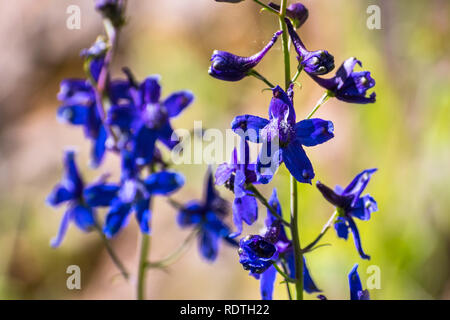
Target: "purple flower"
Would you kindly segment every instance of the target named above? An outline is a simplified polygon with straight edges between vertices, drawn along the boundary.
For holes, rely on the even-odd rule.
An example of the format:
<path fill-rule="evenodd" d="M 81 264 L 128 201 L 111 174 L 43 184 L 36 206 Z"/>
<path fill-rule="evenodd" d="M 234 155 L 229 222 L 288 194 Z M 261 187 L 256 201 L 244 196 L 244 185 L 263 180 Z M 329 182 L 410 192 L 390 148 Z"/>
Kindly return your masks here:
<path fill-rule="evenodd" d="M 297 58 L 300 64 L 308 74 L 317 75 L 323 75 L 328 73 L 334 69 L 334 58 L 327 50 L 308 51 L 305 47 L 303 43 L 288 19 L 286 19 L 287 28 L 293 44 L 298 55 Z"/>
<path fill-rule="evenodd" d="M 351 57 L 344 62 L 338 70 L 333 78 L 325 79 L 318 77 L 314 75 L 310 75 L 314 81 L 324 88 L 328 90 L 329 94 L 340 100 L 351 103 L 365 104 L 370 103 L 374 103 L 376 99 L 376 95 L 373 91 L 369 96 L 365 96 L 368 90 L 375 86 L 375 80 L 371 77 L 371 73 L 367 71 L 355 72 L 354 68 L 356 64 L 362 65 L 360 61 L 353 57 Z"/>
<path fill-rule="evenodd" d="M 269 108 L 269 120 L 255 116 L 249 115 L 238 116 L 233 120 L 231 124 L 233 131 L 249 140 L 253 142 L 263 142 L 263 147 L 259 155 L 257 165 L 257 171 L 260 176 L 259 181 L 263 183 L 270 181 L 281 160 L 283 161 L 291 174 L 295 177 L 297 181 L 304 183 L 310 183 L 315 176 L 312 165 L 305 152 L 303 146 L 313 146 L 324 143 L 334 137 L 333 130 L 333 122 L 320 119 L 307 119 L 296 123 L 296 117 L 292 101 L 292 87 L 289 92 L 290 97 L 278 86 L 273 89 L 273 96 Z"/>
<path fill-rule="evenodd" d="M 228 52 L 215 50 L 211 58 L 212 63 L 208 71 L 211 76 L 218 79 L 228 81 L 238 81 L 249 75 L 249 73 L 263 58 L 276 42 L 278 37 L 282 34 L 282 31 L 277 31 L 274 35 L 271 41 L 258 53 L 250 57 L 241 57 Z"/>
<path fill-rule="evenodd" d="M 240 147 L 240 157 L 238 160 L 238 154 L 236 149 L 233 150 L 232 157 L 230 163 L 225 163 L 218 166 L 215 176 L 217 185 L 222 185 L 224 184 L 233 191 L 235 195 L 235 199 L 233 203 L 233 221 L 238 231 L 229 236 L 233 238 L 239 236 L 242 232 L 243 222 L 251 226 L 257 219 L 258 213 L 257 201 L 250 191 L 246 190 L 246 184 L 257 183 L 256 168 L 256 164 L 249 161 L 250 153 L 247 141 L 243 140 L 242 139 Z"/>
<path fill-rule="evenodd" d="M 337 185 L 335 191 L 318 181 L 316 185 L 319 190 L 325 198 L 332 204 L 337 207 L 338 213 L 338 217 L 334 225 L 336 231 L 338 236 L 339 237 L 347 240 L 348 236 L 349 230 L 352 232 L 356 248 L 363 259 L 370 259 L 370 256 L 366 255 L 362 248 L 359 232 L 353 218 L 357 218 L 363 220 L 369 220 L 371 216 L 371 213 L 376 212 L 378 209 L 376 201 L 369 195 L 360 196 L 369 182 L 371 177 L 378 169 L 369 169 L 359 173 L 345 189 Z"/>
<path fill-rule="evenodd" d="M 178 143 L 170 123 L 170 119 L 176 117 L 187 107 L 191 104 L 194 98 L 193 94 L 188 91 L 180 91 L 172 94 L 164 100 L 160 101 L 161 88 L 159 84 L 159 76 L 151 76 L 146 79 L 139 85 L 130 80 L 129 94 L 132 98 L 132 103 L 112 106 L 108 113 L 106 121 L 108 125 L 116 126 L 121 130 L 124 142 L 127 147 L 132 150 L 133 156 L 139 165 L 144 165 L 151 162 L 154 154 L 155 142 L 160 139 L 170 150 Z"/>
<path fill-rule="evenodd" d="M 298 3 L 294 3 L 290 5 L 286 8 L 286 16 L 290 18 L 296 28 L 300 28 L 306 21 L 309 15 L 308 9 L 301 3 L 299 1 Z M 270 2 L 269 6 L 278 11 L 280 10 L 280 6 L 277 4 Z"/>
<path fill-rule="evenodd" d="M 122 150 L 122 171 L 121 184 L 117 186 L 117 191 L 111 204 L 111 207 L 106 217 L 105 225 L 103 231 L 108 238 L 115 236 L 128 222 L 129 215 L 134 211 L 136 214 L 136 218 L 142 233 L 150 233 L 150 222 L 151 218 L 150 203 L 154 195 L 168 195 L 176 191 L 184 185 L 184 177 L 179 173 L 167 171 L 163 171 L 151 174 L 144 179 L 140 179 L 140 171 L 132 154 L 126 150 Z"/>
<path fill-rule="evenodd" d="M 348 276 L 350 291 L 350 300 L 370 300 L 370 297 L 369 292 L 367 289 L 363 290 L 362 287 L 361 281 L 357 270 L 359 264 L 355 264 Z"/>
<path fill-rule="evenodd" d="M 62 219 L 58 234 L 51 242 L 51 247 L 57 247 L 62 243 L 70 222 L 74 222 L 77 227 L 83 231 L 87 232 L 93 229 L 96 225 L 94 207 L 104 206 L 108 206 L 111 202 L 118 188 L 113 185 L 107 184 L 103 180 L 85 187 L 84 183 L 80 175 L 75 160 L 75 153 L 72 151 L 66 151 L 64 157 L 64 168 L 65 172 L 61 182 L 56 185 L 48 197 L 46 202 L 51 206 L 56 207 L 64 203 L 67 203 L 67 209 Z"/>
<path fill-rule="evenodd" d="M 181 227 L 188 227 L 193 226 L 197 227 L 200 231 L 198 235 L 200 253 L 207 261 L 214 261 L 217 257 L 219 246 L 219 240 L 223 239 L 233 246 L 237 246 L 237 243 L 229 237 L 230 233 L 230 229 L 222 220 L 226 215 L 228 211 L 228 204 L 218 193 L 214 187 L 212 172 L 209 170 L 207 174 L 207 179 L 204 197 L 202 201 L 198 201 L 194 200 L 189 202 L 180 209 L 177 219 L 178 223 Z"/>
<path fill-rule="evenodd" d="M 243 266 L 245 270 L 249 270 L 251 275 L 260 280 L 260 287 L 262 299 L 271 301 L 272 297 L 274 284 L 277 272 L 272 263 L 285 263 L 288 270 L 288 274 L 291 278 L 295 278 L 295 259 L 293 249 L 292 241 L 288 239 L 284 227 L 278 219 L 271 214 L 268 209 L 265 224 L 267 229 L 264 235 L 250 235 L 240 240 L 240 246 L 239 251 L 240 262 Z M 311 277 L 304 258 L 303 261 L 304 289 L 307 293 L 320 292 Z M 269 203 L 276 211 L 278 215 L 282 215 L 281 206 L 278 199 L 275 188 L 269 201 Z"/>

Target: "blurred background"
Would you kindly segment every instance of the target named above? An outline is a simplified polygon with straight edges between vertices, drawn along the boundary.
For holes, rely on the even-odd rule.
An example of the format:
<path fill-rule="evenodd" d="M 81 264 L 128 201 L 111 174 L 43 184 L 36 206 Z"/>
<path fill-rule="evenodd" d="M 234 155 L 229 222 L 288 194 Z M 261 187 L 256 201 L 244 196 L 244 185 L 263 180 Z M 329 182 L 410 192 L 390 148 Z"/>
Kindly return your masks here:
<path fill-rule="evenodd" d="M 337 66 L 348 57 L 357 56 L 376 80 L 377 103 L 363 106 L 331 100 L 316 115 L 334 121 L 336 137 L 326 144 L 306 150 L 315 167 L 317 178 L 329 185 L 345 185 L 364 168 L 379 167 L 367 190 L 378 201 L 379 211 L 367 222 L 358 221 L 364 249 L 373 258 L 369 261 L 360 260 L 351 239 L 345 241 L 337 238 L 333 230 L 325 236 L 323 242 L 332 244 L 307 255 L 308 265 L 316 283 L 329 299 L 349 299 L 347 274 L 356 261 L 364 285 L 368 277 L 367 268 L 373 264 L 380 268 L 381 288 L 369 291 L 373 299 L 450 299 L 450 125 L 450 62 L 449 27 L 450 3 L 445 0 L 356 1 L 352 0 L 303 0 L 309 11 L 309 18 L 299 33 L 309 49 L 325 49 L 334 54 Z M 58 123 L 56 119 L 58 83 L 67 77 L 84 77 L 79 51 L 89 46 L 103 30 L 100 17 L 95 11 L 91 0 L 20 0 L 13 3 L 0 2 L 0 142 L 0 299 L 134 299 L 134 285 L 120 279 L 97 233 L 84 234 L 72 225 L 61 248 L 51 249 L 48 242 L 57 232 L 64 209 L 55 210 L 45 205 L 45 198 L 62 173 L 62 151 L 68 146 L 77 146 L 79 164 L 86 180 L 94 179 L 101 172 L 111 172 L 117 176 L 118 160 L 110 154 L 99 172 L 88 167 L 90 144 L 85 140 L 81 129 Z M 215 48 L 246 56 L 259 51 L 279 27 L 269 13 L 259 13 L 259 7 L 251 1 L 236 5 L 216 3 L 212 0 L 153 0 L 149 1 L 129 1 L 128 22 L 121 35 L 119 51 L 114 62 L 114 76 L 121 76 L 120 67 L 129 66 L 140 80 L 151 74 L 162 74 L 163 97 L 175 90 L 190 89 L 196 94 L 196 102 L 174 122 L 174 127 L 192 129 L 194 120 L 202 120 L 204 128 L 226 129 L 235 115 L 246 113 L 265 116 L 270 98 L 262 83 L 250 78 L 237 83 L 220 82 L 208 76 L 209 57 Z M 184 255 L 166 271 L 149 270 L 146 296 L 151 299 L 259 299 L 259 284 L 239 264 L 236 250 L 222 243 L 217 261 L 212 264 L 203 261 L 194 242 Z M 156 199 L 154 212 L 151 260 L 161 259 L 177 248 L 190 231 L 178 229 L 175 221 L 176 213 L 163 199 Z M 303 243 L 311 242 L 334 210 L 311 185 L 300 185 L 301 238 Z M 138 230 L 133 217 L 128 227 L 113 240 L 112 244 L 129 269 L 136 274 Z M 207 165 L 182 165 L 177 167 L 186 177 L 186 186 L 172 197 L 181 202 L 202 197 L 202 179 Z M 298 117 L 306 116 L 322 94 L 322 90 L 303 74 L 295 93 L 295 105 Z M 281 49 L 279 42 L 256 69 L 274 82 L 283 82 Z M 275 180 L 284 210 L 288 214 L 288 175 L 283 166 Z M 81 7 L 81 30 L 68 30 L 66 8 L 73 3 Z M 366 8 L 373 3 L 381 7 L 381 30 L 368 30 Z M 81 267 L 81 290 L 68 290 L 66 269 L 70 264 Z M 244 233 L 255 233 L 262 227 L 266 209 L 260 207 L 260 220 L 254 226 L 245 228 Z M 274 298 L 286 299 L 285 286 L 277 284 Z M 221 187 L 221 194 L 231 200 L 233 195 Z M 261 188 L 266 197 L 272 192 L 269 188 Z"/>

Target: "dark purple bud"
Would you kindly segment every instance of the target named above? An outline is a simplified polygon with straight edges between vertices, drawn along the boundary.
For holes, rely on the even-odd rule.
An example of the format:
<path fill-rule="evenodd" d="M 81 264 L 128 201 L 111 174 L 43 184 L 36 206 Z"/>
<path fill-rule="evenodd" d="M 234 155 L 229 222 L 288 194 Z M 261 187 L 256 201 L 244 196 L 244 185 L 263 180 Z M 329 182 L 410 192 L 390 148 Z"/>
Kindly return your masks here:
<path fill-rule="evenodd" d="M 291 4 L 286 10 L 286 14 L 292 21 L 296 29 L 302 26 L 306 21 L 309 15 L 308 9 L 301 3 L 299 2 L 297 3 Z M 270 2 L 269 6 L 276 10 L 280 11 L 280 6 L 277 4 Z"/>
<path fill-rule="evenodd" d="M 249 270 L 250 272 L 259 274 L 263 272 L 269 268 L 276 259 L 275 255 L 277 251 L 276 247 L 271 243 L 261 236 L 257 235 L 253 235 L 240 239 L 240 247 L 238 251 L 239 255 L 239 261 L 243 266 L 245 270 Z"/>
<path fill-rule="evenodd" d="M 211 58 L 212 63 L 208 72 L 212 77 L 226 81 L 239 81 L 248 75 L 249 71 L 257 65 L 272 47 L 282 33 L 282 31 L 277 31 L 274 35 L 271 41 L 258 53 L 250 57 L 241 57 L 228 52 L 215 50 Z"/>
<path fill-rule="evenodd" d="M 314 75 L 323 75 L 328 73 L 334 69 L 334 58 L 328 51 L 324 50 L 319 50 L 311 52 L 306 49 L 303 43 L 298 35 L 294 29 L 289 19 L 286 19 L 289 34 L 292 40 L 292 42 L 298 55 L 297 59 L 307 73 Z"/>

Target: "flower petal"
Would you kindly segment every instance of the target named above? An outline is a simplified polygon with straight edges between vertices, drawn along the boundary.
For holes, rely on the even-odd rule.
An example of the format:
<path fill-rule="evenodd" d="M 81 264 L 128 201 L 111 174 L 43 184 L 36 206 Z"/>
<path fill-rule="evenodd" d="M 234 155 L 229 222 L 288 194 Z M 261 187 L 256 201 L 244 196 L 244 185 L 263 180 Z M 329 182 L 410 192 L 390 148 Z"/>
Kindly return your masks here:
<path fill-rule="evenodd" d="M 305 258 L 303 256 L 303 265 L 304 285 L 304 289 L 307 293 L 320 292 L 321 292 L 321 290 L 317 288 L 317 287 L 310 275 Z"/>
<path fill-rule="evenodd" d="M 234 118 L 231 124 L 231 127 L 234 132 L 243 138 L 247 140 L 252 142 L 259 143 L 261 139 L 261 131 L 269 122 L 269 120 L 259 117 L 251 115 L 242 115 Z"/>
<path fill-rule="evenodd" d="M 263 144 L 257 159 L 256 170 L 258 181 L 258 183 L 266 184 L 270 182 L 275 174 L 282 160 L 282 153 L 277 144 L 273 144 L 275 143 L 268 141 L 263 143 Z"/>
<path fill-rule="evenodd" d="M 73 125 L 84 125 L 87 123 L 89 116 L 89 109 L 90 107 L 82 105 L 64 105 L 59 108 L 57 112 L 57 116 L 58 120 L 64 123 L 69 123 Z"/>
<path fill-rule="evenodd" d="M 267 270 L 262 273 L 260 277 L 260 289 L 262 300 L 272 300 L 274 285 L 276 279 L 277 273 L 277 272 L 274 266 L 270 266 Z"/>
<path fill-rule="evenodd" d="M 105 184 L 95 184 L 88 187 L 84 190 L 83 195 L 86 202 L 88 206 L 92 207 L 105 206 L 109 206 L 114 198 L 117 197 L 117 194 L 120 188 L 119 186 L 111 184 Z"/>
<path fill-rule="evenodd" d="M 309 147 L 324 143 L 334 137 L 333 133 L 334 129 L 333 123 L 331 121 L 327 121 L 320 119 L 307 119 L 299 122 L 295 125 L 296 137 L 300 142 L 301 144 Z"/>
<path fill-rule="evenodd" d="M 77 205 L 70 209 L 72 212 L 71 211 L 72 218 L 76 225 L 82 230 L 86 232 L 92 230 L 92 229 L 95 225 L 96 224 L 94 216 L 94 212 L 92 208 L 84 206 L 85 205 Z"/>
<path fill-rule="evenodd" d="M 72 218 L 72 209 L 71 211 L 70 209 L 65 212 L 61 221 L 58 233 L 56 237 L 52 239 L 50 243 L 51 247 L 55 248 L 59 247 L 63 240 L 67 231 L 70 222 Z"/>
<path fill-rule="evenodd" d="M 183 186 L 185 181 L 184 176 L 176 172 L 164 171 L 159 172 L 151 174 L 144 182 L 147 191 L 151 194 L 166 195 L 173 192 L 177 190 Z"/>
<path fill-rule="evenodd" d="M 362 290 L 362 286 L 360 278 L 357 270 L 358 266 L 356 263 L 348 275 L 349 284 L 350 292 L 350 300 L 360 300 L 359 298 L 359 294 Z"/>
<path fill-rule="evenodd" d="M 117 234 L 122 228 L 126 226 L 131 208 L 131 204 L 122 202 L 117 198 L 113 203 L 110 210 L 107 215 L 103 231 L 106 237 L 110 238 Z"/>
<path fill-rule="evenodd" d="M 73 199 L 76 197 L 74 194 L 65 187 L 59 184 L 57 185 L 56 185 L 47 198 L 47 203 L 51 206 L 57 206 L 62 203 Z"/>
<path fill-rule="evenodd" d="M 269 108 L 269 119 L 273 119 L 286 120 L 289 124 L 293 125 L 295 124 L 296 116 L 293 106 L 292 102 L 289 98 L 287 94 L 280 86 L 276 86 L 276 87 L 272 89 L 273 93 L 273 96 L 270 103 Z"/>
<path fill-rule="evenodd" d="M 297 181 L 304 183 L 311 183 L 311 181 L 315 176 L 312 165 L 301 145 L 298 141 L 294 140 L 282 149 L 282 154 L 283 160 L 287 168 Z"/>
<path fill-rule="evenodd" d="M 164 101 L 164 106 L 165 106 L 168 113 L 169 117 L 175 117 L 191 104 L 194 99 L 194 95 L 189 91 L 180 91 L 172 94 Z"/>
<path fill-rule="evenodd" d="M 218 242 L 219 238 L 218 235 L 213 232 L 203 229 L 200 234 L 199 243 L 199 247 L 201 255 L 206 259 L 211 262 L 215 260 L 217 256 L 218 252 Z"/>
<path fill-rule="evenodd" d="M 142 97 L 142 102 L 143 104 L 154 103 L 158 103 L 160 99 L 161 89 L 160 85 L 159 84 L 160 77 L 158 76 L 152 76 L 148 77 L 142 82 L 140 86 L 140 90 Z"/>
<path fill-rule="evenodd" d="M 355 204 L 348 213 L 350 215 L 359 219 L 364 220 L 369 220 L 372 212 L 377 212 L 378 208 L 376 201 L 369 195 L 365 195 L 357 200 Z"/>
<path fill-rule="evenodd" d="M 338 236 L 338 237 L 342 238 L 346 240 L 348 239 L 349 227 L 345 219 L 341 217 L 339 217 L 334 224 L 334 227 Z"/>
<path fill-rule="evenodd" d="M 371 169 L 368 169 L 363 171 L 357 175 L 349 185 L 345 188 L 344 193 L 346 195 L 350 195 L 354 197 L 351 205 L 355 205 L 356 201 L 357 201 L 369 182 L 371 178 L 371 176 L 378 170 L 375 168 Z"/>
<path fill-rule="evenodd" d="M 348 224 L 353 235 L 355 246 L 362 259 L 365 259 L 370 260 L 370 256 L 365 254 L 365 253 L 362 248 L 361 241 L 360 237 L 359 232 L 355 223 L 353 219 L 351 218 L 347 218 Z"/>
<path fill-rule="evenodd" d="M 142 233 L 149 234 L 150 232 L 150 226 L 151 212 L 149 208 L 150 203 L 150 199 L 148 198 L 144 198 L 140 200 L 135 204 L 136 216 L 136 218 L 138 222 L 140 229 Z"/>
<path fill-rule="evenodd" d="M 318 182 L 317 180 L 316 185 L 318 189 L 322 194 L 324 198 L 332 204 L 337 207 L 342 208 L 346 207 L 348 203 L 350 203 L 353 198 L 348 196 L 344 196 L 337 193 L 333 190 L 319 181 Z"/>
<path fill-rule="evenodd" d="M 180 226 L 183 227 L 189 226 L 194 224 L 198 224 L 202 221 L 203 215 L 203 207 L 199 202 L 195 201 L 191 201 L 184 207 L 180 210 L 177 217 L 177 221 Z"/>
<path fill-rule="evenodd" d="M 256 199 L 252 196 L 246 195 L 239 198 L 235 198 L 233 205 L 233 221 L 238 231 L 234 233 L 230 237 L 234 238 L 238 236 L 242 233 L 242 224 L 243 220 L 247 225 L 252 225 L 257 219 L 258 213 L 258 209 Z"/>
<path fill-rule="evenodd" d="M 108 137 L 107 133 L 106 128 L 102 125 L 99 130 L 97 138 L 94 140 L 94 144 L 91 151 L 91 165 L 93 168 L 97 168 L 101 163 L 105 154 L 106 150 L 106 142 Z"/>

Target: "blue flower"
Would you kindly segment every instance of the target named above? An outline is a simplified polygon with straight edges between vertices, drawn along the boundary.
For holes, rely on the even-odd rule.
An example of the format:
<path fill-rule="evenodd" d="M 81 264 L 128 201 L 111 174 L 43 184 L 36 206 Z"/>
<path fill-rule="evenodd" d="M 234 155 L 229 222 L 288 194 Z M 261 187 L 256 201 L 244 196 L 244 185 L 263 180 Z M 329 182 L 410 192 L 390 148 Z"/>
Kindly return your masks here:
<path fill-rule="evenodd" d="M 339 238 L 347 239 L 348 237 L 349 229 L 352 232 L 356 248 L 363 259 L 370 259 L 370 256 L 366 255 L 362 248 L 359 232 L 353 218 L 357 218 L 363 220 L 369 220 L 372 212 L 376 212 L 378 209 L 376 201 L 369 195 L 360 196 L 369 182 L 371 177 L 378 169 L 368 169 L 358 174 L 348 186 L 344 190 L 342 187 L 338 186 L 333 190 L 325 185 L 318 181 L 316 185 L 319 190 L 326 199 L 337 208 L 339 215 L 334 225 L 337 234 Z"/>
<path fill-rule="evenodd" d="M 103 231 L 108 238 L 115 236 L 119 231 L 127 225 L 130 214 L 134 211 L 136 214 L 136 218 L 142 233 L 150 233 L 150 222 L 151 218 L 150 203 L 154 195 L 168 195 L 176 191 L 184 185 L 184 177 L 180 174 L 175 172 L 165 171 L 150 174 L 144 179 L 140 179 L 140 169 L 136 164 L 136 162 L 132 155 L 126 150 L 122 150 L 122 172 L 121 183 L 113 200 L 112 199 L 111 207 L 107 215 Z"/>
<path fill-rule="evenodd" d="M 238 81 L 249 75 L 249 73 L 263 58 L 272 47 L 282 33 L 282 31 L 277 31 L 274 35 L 270 42 L 258 53 L 250 57 L 241 57 L 228 52 L 215 50 L 211 58 L 212 63 L 208 71 L 211 76 L 218 79 L 228 81 Z"/>
<path fill-rule="evenodd" d="M 116 126 L 121 130 L 126 148 L 132 150 L 133 156 L 136 160 L 138 165 L 144 165 L 148 164 L 152 161 L 154 154 L 155 143 L 158 139 L 171 149 L 178 143 L 170 123 L 170 119 L 176 117 L 187 107 L 191 104 L 194 98 L 193 94 L 188 91 L 181 91 L 173 93 L 163 101 L 160 100 L 161 89 L 158 76 L 151 76 L 146 79 L 139 85 L 130 80 L 129 94 L 132 98 L 132 103 L 127 103 L 120 105 L 114 105 L 110 108 L 106 121 L 108 125 Z"/>
<path fill-rule="evenodd" d="M 371 76 L 371 72 L 365 71 L 355 72 L 354 68 L 357 64 L 362 66 L 361 62 L 352 56 L 344 62 L 338 70 L 333 78 L 325 79 L 310 74 L 310 75 L 314 81 L 324 88 L 328 90 L 329 94 L 336 97 L 336 98 L 345 102 L 362 104 L 373 103 L 376 101 L 376 95 L 374 91 L 367 97 L 367 90 L 368 90 L 375 86 L 375 81 Z"/>
<path fill-rule="evenodd" d="M 312 51 L 312 52 L 307 50 L 289 20 L 290 19 L 285 19 L 287 25 L 288 31 L 295 49 L 298 55 L 297 58 L 300 64 L 308 74 L 317 75 L 323 75 L 328 73 L 334 69 L 334 58 L 329 52 L 324 50 Z"/>
<path fill-rule="evenodd" d="M 74 222 L 78 228 L 86 232 L 92 230 L 96 225 L 94 207 L 104 206 L 108 206 L 111 202 L 118 188 L 113 185 L 107 184 L 102 180 L 94 184 L 89 185 L 85 187 L 84 183 L 79 173 L 75 160 L 75 153 L 72 151 L 66 151 L 64 157 L 64 167 L 65 173 L 60 183 L 56 185 L 46 200 L 50 206 L 56 207 L 64 203 L 68 206 L 61 222 L 58 234 L 51 242 L 51 247 L 57 247 L 62 243 L 70 222 Z"/>
<path fill-rule="evenodd" d="M 285 263 L 288 270 L 288 276 L 295 279 L 295 259 L 292 241 L 288 239 L 284 227 L 280 221 L 268 210 L 265 224 L 267 229 L 264 235 L 250 235 L 240 240 L 239 255 L 239 260 L 245 270 L 249 270 L 251 275 L 260 280 L 260 287 L 262 299 L 267 300 L 272 300 L 273 289 L 277 271 L 273 265 L 275 263 Z M 304 258 L 303 259 L 304 290 L 308 293 L 320 292 L 311 277 Z M 271 197 L 269 203 L 276 211 L 278 215 L 282 215 L 281 206 L 278 199 L 276 190 L 274 189 Z"/>
<path fill-rule="evenodd" d="M 93 144 L 91 153 L 92 167 L 99 167 L 106 151 L 106 142 L 108 138 L 107 131 L 100 117 L 96 100 L 95 90 L 87 80 L 81 79 L 66 79 L 61 82 L 58 98 L 62 103 L 57 112 L 58 119 L 62 122 L 83 127 L 85 135 Z M 114 104 L 129 97 L 126 90 L 126 86 L 123 81 L 112 81 L 109 86 L 107 93 Z M 95 58 L 91 65 L 91 71 L 96 77 L 100 72 L 101 66 L 97 65 Z"/>
<path fill-rule="evenodd" d="M 350 292 L 350 300 L 370 300 L 370 297 L 369 292 L 367 289 L 363 290 L 362 287 L 361 281 L 357 270 L 359 264 L 355 264 L 348 276 Z"/>
<path fill-rule="evenodd" d="M 233 221 L 238 231 L 229 236 L 233 238 L 239 236 L 242 232 L 243 222 L 251 226 L 257 219 L 258 215 L 258 208 L 256 199 L 251 192 L 246 189 L 246 184 L 257 183 L 256 167 L 256 163 L 250 163 L 250 154 L 248 144 L 246 140 L 241 140 L 240 149 L 240 157 L 238 160 L 238 154 L 236 149 L 233 150 L 232 157 L 230 163 L 225 163 L 218 166 L 215 176 L 217 185 L 222 185 L 224 184 L 234 192 L 235 196 L 233 204 Z"/>
<path fill-rule="evenodd" d="M 257 171 L 260 176 L 259 181 L 263 183 L 270 181 L 280 162 L 282 160 L 291 174 L 295 177 L 297 181 L 305 183 L 310 183 L 315 176 L 312 165 L 305 152 L 303 146 L 313 146 L 324 143 L 334 137 L 333 130 L 333 122 L 320 119 L 308 119 L 295 123 L 296 117 L 292 101 L 292 86 L 289 93 L 290 97 L 278 86 L 273 89 L 273 96 L 269 108 L 269 120 L 255 116 L 249 115 L 238 116 L 233 120 L 231 125 L 234 132 L 253 142 L 263 142 L 263 147 L 259 155 L 257 165 Z"/>
<path fill-rule="evenodd" d="M 198 201 L 194 200 L 189 202 L 180 209 L 177 219 L 178 224 L 182 227 L 187 227 L 194 226 L 199 229 L 199 233 L 198 237 L 200 254 L 208 261 L 214 261 L 217 257 L 219 246 L 219 240 L 223 239 L 233 246 L 237 246 L 237 243 L 229 237 L 230 233 L 230 229 L 222 220 L 226 215 L 228 211 L 228 204 L 218 193 L 214 187 L 212 172 L 209 170 L 207 174 L 206 188 L 203 201 Z"/>

